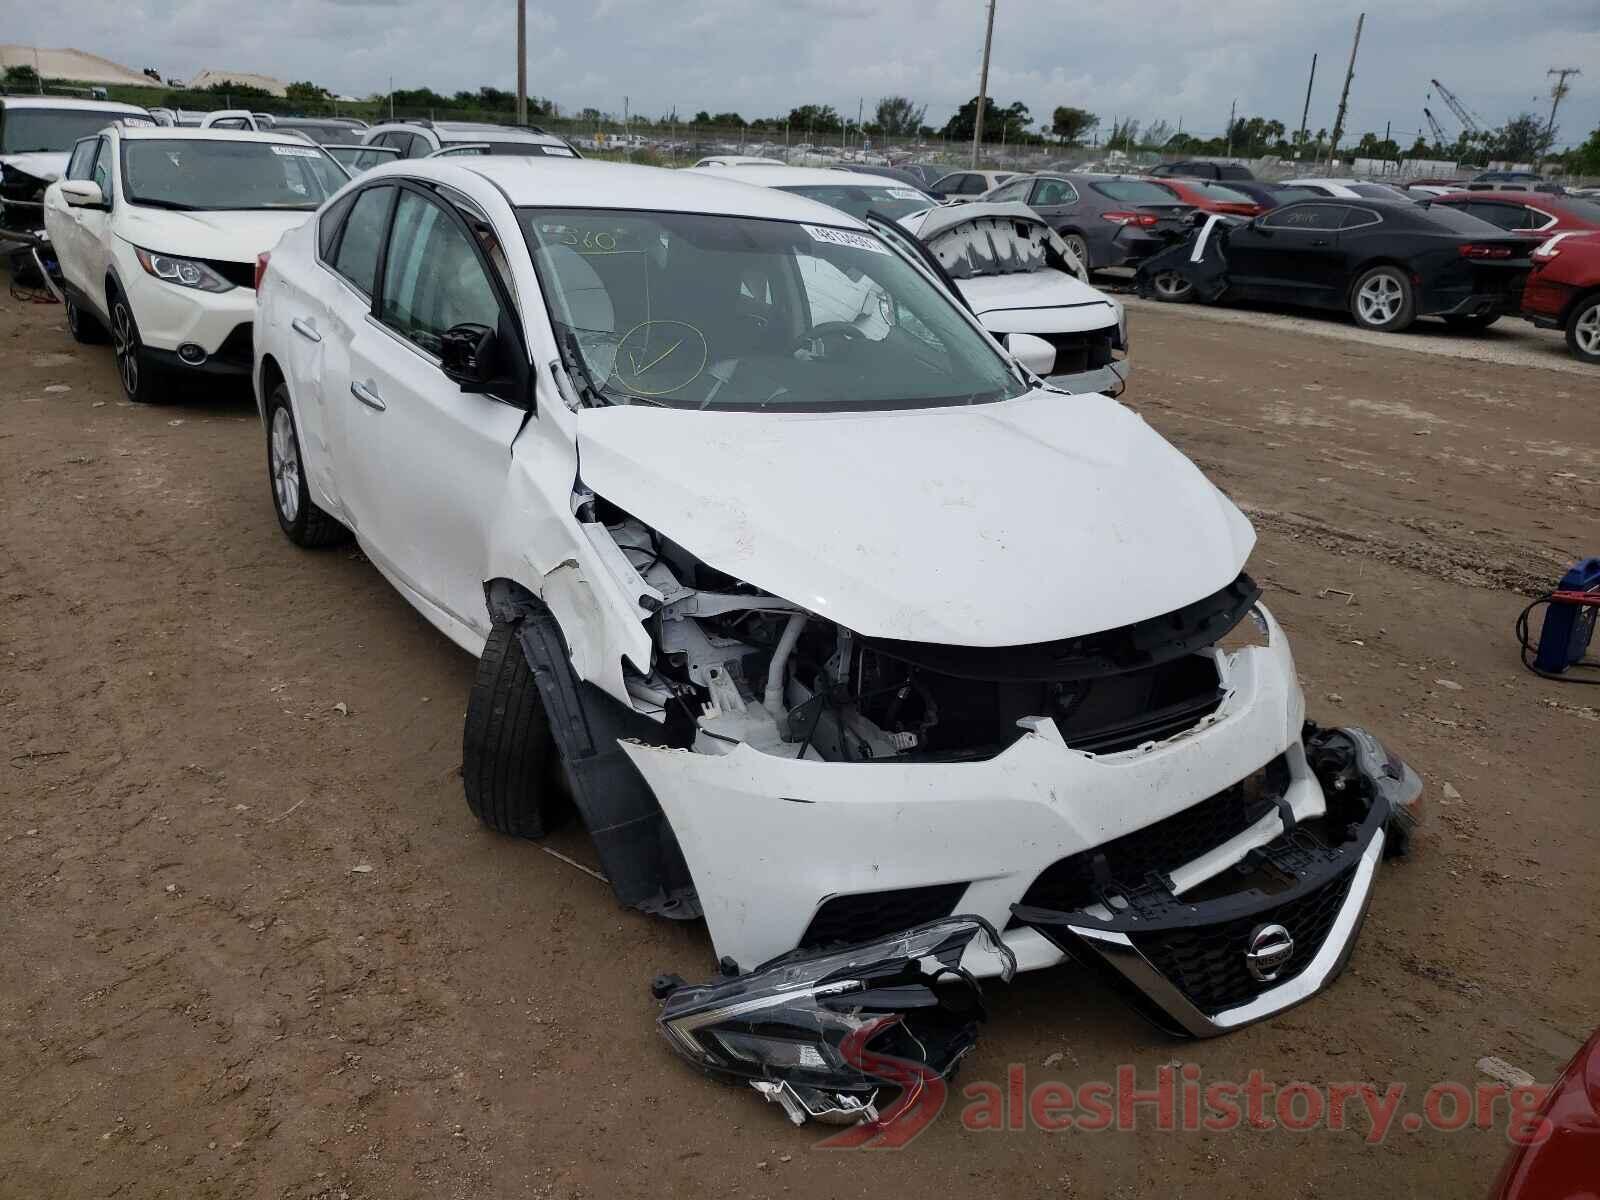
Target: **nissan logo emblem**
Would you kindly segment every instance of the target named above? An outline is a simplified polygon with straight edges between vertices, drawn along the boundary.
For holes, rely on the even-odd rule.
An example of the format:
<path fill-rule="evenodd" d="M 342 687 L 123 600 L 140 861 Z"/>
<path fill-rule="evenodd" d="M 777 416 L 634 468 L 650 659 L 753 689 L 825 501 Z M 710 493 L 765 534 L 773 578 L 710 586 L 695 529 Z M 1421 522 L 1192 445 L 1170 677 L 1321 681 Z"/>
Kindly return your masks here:
<path fill-rule="evenodd" d="M 1269 924 L 1258 927 L 1251 935 L 1245 955 L 1246 964 L 1252 976 L 1260 982 L 1273 982 L 1292 956 L 1295 943 L 1288 930 L 1281 924 Z"/>

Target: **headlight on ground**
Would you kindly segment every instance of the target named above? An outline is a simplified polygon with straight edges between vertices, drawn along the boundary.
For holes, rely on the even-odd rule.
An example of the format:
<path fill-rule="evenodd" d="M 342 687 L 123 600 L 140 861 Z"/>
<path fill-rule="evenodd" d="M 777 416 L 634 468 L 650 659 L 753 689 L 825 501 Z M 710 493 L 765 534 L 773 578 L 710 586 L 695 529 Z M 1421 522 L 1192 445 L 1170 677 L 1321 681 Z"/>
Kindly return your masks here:
<path fill-rule="evenodd" d="M 234 285 L 219 275 L 203 262 L 149 251 L 139 248 L 134 249 L 140 264 L 146 272 L 152 276 L 175 285 L 215 293 L 231 290 Z"/>

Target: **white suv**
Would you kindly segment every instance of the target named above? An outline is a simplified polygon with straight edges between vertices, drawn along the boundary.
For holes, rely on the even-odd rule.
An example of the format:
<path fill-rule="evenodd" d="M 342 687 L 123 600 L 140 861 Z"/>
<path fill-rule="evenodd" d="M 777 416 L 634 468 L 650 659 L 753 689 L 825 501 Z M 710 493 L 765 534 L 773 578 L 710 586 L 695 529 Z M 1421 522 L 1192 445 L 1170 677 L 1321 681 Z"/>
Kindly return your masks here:
<path fill-rule="evenodd" d="M 457 147 L 473 147 L 473 153 L 496 155 L 541 156 L 564 158 L 582 157 L 569 142 L 534 126 L 522 127 L 501 126 L 485 123 L 408 120 L 377 125 L 365 132 L 363 145 L 392 147 L 397 150 L 401 158 L 422 158 Z"/>
<path fill-rule="evenodd" d="M 79 342 L 100 342 L 110 330 L 123 389 L 132 402 L 161 400 L 165 373 L 174 371 L 246 376 L 251 368 L 255 255 L 272 247 L 284 232 L 300 224 L 350 178 L 326 153 L 295 135 L 152 127 L 136 129 L 112 126 L 75 144 L 63 179 L 47 189 L 44 220 L 65 280 L 67 328 Z"/>
<path fill-rule="evenodd" d="M 1301 1001 L 1336 976 L 1353 942 L 1381 855 L 1421 784 L 1365 734 L 1303 727 L 1304 702 L 1287 642 L 1243 568 L 1255 538 L 1240 510 L 1138 416 L 1106 396 L 1057 392 L 1017 365 L 939 280 L 908 233 L 893 224 L 703 172 L 493 157 L 391 164 L 363 175 L 273 251 L 258 288 L 257 385 L 272 502 L 283 533 L 304 547 L 355 535 L 367 557 L 422 614 L 480 662 L 464 725 L 466 801 L 491 829 L 536 838 L 573 806 L 620 901 L 668 917 L 703 916 L 725 971 L 742 973 L 783 954 L 782 966 L 728 983 L 738 996 L 660 981 L 672 1045 L 703 1065 L 782 1091 L 811 1069 L 797 1111 L 864 1111 L 848 1083 L 821 1083 L 838 1049 L 711 1033 L 721 1020 L 799 996 L 798 979 L 886 977 L 938 958 L 984 978 L 1079 958 L 1125 979 L 1169 1025 L 1214 1035 Z M 862 1029 L 848 1013 L 824 1025 L 782 1020 L 804 1039 Z M 840 310 L 833 275 L 858 283 L 854 311 Z M 943 1056 L 971 1013 L 924 1047 Z M 842 963 L 828 949 L 863 944 Z"/>
<path fill-rule="evenodd" d="M 114 102 L 49 96 L 0 95 L 0 240 L 6 230 L 34 234 L 41 228 L 44 190 L 63 175 L 72 148 L 78 140 L 110 124 L 150 126 L 156 123 L 148 111 L 136 106 Z"/>

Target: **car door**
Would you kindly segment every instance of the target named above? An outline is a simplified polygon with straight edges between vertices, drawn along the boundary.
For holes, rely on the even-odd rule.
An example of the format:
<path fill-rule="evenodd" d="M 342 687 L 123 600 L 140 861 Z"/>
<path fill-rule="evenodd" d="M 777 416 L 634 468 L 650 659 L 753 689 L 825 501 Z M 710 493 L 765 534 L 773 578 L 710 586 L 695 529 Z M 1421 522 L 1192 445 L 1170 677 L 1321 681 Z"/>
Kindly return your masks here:
<path fill-rule="evenodd" d="M 510 464 L 510 449 L 527 412 L 509 397 L 467 393 L 444 373 L 439 355 L 441 336 L 454 325 L 473 322 L 519 338 L 520 324 L 479 239 L 452 205 L 409 184 L 401 184 L 380 266 L 375 314 L 361 321 L 350 344 L 350 381 L 346 397 L 345 454 L 339 472 L 349 511 L 364 547 L 392 579 L 415 597 L 482 635 L 489 631 L 482 589 L 491 516 L 501 502 Z"/>
<path fill-rule="evenodd" d="M 1075 187 L 1068 181 L 1050 177 L 1035 179 L 1027 201 L 1028 205 L 1054 228 L 1058 228 L 1072 217 L 1080 202 L 1080 197 Z"/>
<path fill-rule="evenodd" d="M 104 283 L 110 264 L 112 215 L 117 203 L 112 166 L 114 144 L 108 136 L 99 135 L 87 177 L 101 187 L 105 208 L 75 207 L 69 210 L 74 216 L 71 252 L 81 276 L 71 281 L 104 316 L 106 308 Z"/>
<path fill-rule="evenodd" d="M 60 198 L 59 190 L 47 200 L 49 216 L 46 223 L 64 280 L 79 292 L 86 292 L 89 273 L 86 248 L 83 242 L 82 209 L 68 205 Z M 90 136 L 76 142 L 63 177 L 67 180 L 86 181 L 91 178 L 91 171 L 99 145 L 99 137 Z"/>
<path fill-rule="evenodd" d="M 1306 202 L 1281 207 L 1230 232 L 1226 251 L 1230 290 L 1236 294 L 1306 304 L 1338 304 L 1342 295 L 1343 274 L 1339 235 L 1348 206 L 1314 202 Z"/>

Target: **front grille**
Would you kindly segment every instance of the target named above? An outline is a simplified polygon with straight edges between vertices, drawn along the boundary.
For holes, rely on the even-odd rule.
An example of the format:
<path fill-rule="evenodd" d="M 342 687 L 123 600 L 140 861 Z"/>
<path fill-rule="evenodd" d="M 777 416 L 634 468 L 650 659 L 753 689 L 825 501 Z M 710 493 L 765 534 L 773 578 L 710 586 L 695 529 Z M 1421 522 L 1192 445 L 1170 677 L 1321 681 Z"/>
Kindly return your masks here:
<path fill-rule="evenodd" d="M 205 265 L 235 286 L 254 290 L 255 266 L 254 262 L 246 263 L 223 260 L 202 260 Z"/>
<path fill-rule="evenodd" d="M 1071 912 L 1096 902 L 1106 892 L 1126 893 L 1143 889 L 1152 874 L 1163 876 L 1243 833 L 1272 810 L 1288 784 L 1287 760 L 1281 755 L 1253 775 L 1227 789 L 1152 824 L 1091 849 L 1063 858 L 1045 869 L 1030 886 L 1021 903 L 1026 906 Z"/>
<path fill-rule="evenodd" d="M 253 362 L 253 322 L 243 322 L 234 328 L 219 346 L 211 358 L 236 363 L 249 364 Z"/>
<path fill-rule="evenodd" d="M 1354 870 L 1344 872 L 1323 886 L 1276 908 L 1217 924 L 1155 933 L 1133 933 L 1129 935 L 1137 949 L 1201 1011 L 1211 1016 L 1241 1005 L 1301 973 L 1321 949 L 1348 894 L 1354 877 Z M 1295 941 L 1292 955 L 1272 982 L 1260 982 L 1248 971 L 1245 956 L 1251 936 L 1261 925 L 1281 923 Z"/>
<path fill-rule="evenodd" d="M 1067 333 L 1053 333 L 1041 335 L 1056 349 L 1055 363 L 1051 375 L 1075 374 L 1108 366 L 1114 361 L 1113 350 L 1117 348 L 1120 339 L 1118 326 L 1114 324 L 1101 329 Z"/>
<path fill-rule="evenodd" d="M 949 916 L 968 885 L 964 881 L 947 884 L 836 896 L 826 901 L 818 910 L 799 944 L 802 950 L 861 943 Z"/>

